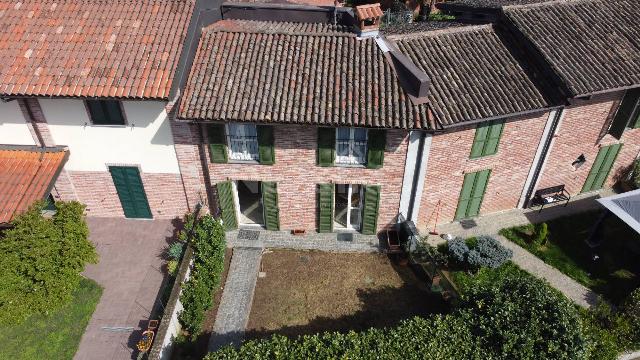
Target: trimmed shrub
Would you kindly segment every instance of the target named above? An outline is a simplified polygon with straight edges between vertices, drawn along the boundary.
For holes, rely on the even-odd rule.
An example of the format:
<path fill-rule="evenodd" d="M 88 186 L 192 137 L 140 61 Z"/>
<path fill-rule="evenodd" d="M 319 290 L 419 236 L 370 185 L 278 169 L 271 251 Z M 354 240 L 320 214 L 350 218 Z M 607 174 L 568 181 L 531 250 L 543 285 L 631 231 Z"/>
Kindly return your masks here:
<path fill-rule="evenodd" d="M 36 313 L 45 314 L 62 306 L 71 301 L 73 292 L 77 289 L 86 263 L 96 263 L 98 258 L 94 246 L 88 239 L 89 230 L 84 218 L 85 205 L 75 202 L 55 202 L 56 212 L 51 219 L 44 218 L 41 213 L 44 206 L 43 202 L 34 205 L 26 212 L 15 218 L 10 229 L 6 230 L 0 240 L 0 266 L 3 270 L 0 274 L 0 324 L 13 324 L 22 322 L 29 316 Z"/>
<path fill-rule="evenodd" d="M 194 251 L 193 266 L 189 280 L 183 284 L 180 300 L 184 308 L 179 315 L 179 319 L 184 328 L 193 336 L 200 333 L 205 313 L 212 305 L 212 293 L 219 288 L 224 265 L 224 260 L 226 244 L 224 228 L 221 221 L 208 214 L 201 217 L 196 223 L 191 241 Z M 187 216 L 185 229 L 192 229 L 193 216 Z M 181 232 L 179 239 L 188 239 L 186 232 Z"/>
<path fill-rule="evenodd" d="M 534 227 L 534 233 L 532 237 L 532 243 L 541 246 L 546 244 L 549 232 L 547 223 L 542 222 L 544 223 L 535 224 Z"/>
<path fill-rule="evenodd" d="M 487 236 L 481 236 L 477 238 L 477 246 L 469 251 L 467 257 L 467 261 L 471 267 L 476 268 L 485 267 L 496 268 L 504 264 L 512 257 L 513 253 L 511 250 L 504 247 L 494 238 Z"/>
<path fill-rule="evenodd" d="M 573 304 L 556 290 L 551 288 L 543 281 L 533 277 L 514 274 L 506 274 L 492 283 L 480 283 L 472 285 L 464 295 L 457 314 L 465 317 L 471 330 L 479 339 L 480 345 L 487 354 L 487 358 L 502 359 L 584 359 L 588 353 L 588 344 L 579 327 L 579 315 Z"/>
<path fill-rule="evenodd" d="M 167 261 L 167 269 L 168 273 L 172 276 L 175 276 L 177 272 L 179 263 L 177 260 L 172 260 L 174 259 Z"/>
<path fill-rule="evenodd" d="M 464 239 L 457 237 L 448 242 L 448 252 L 451 259 L 455 262 L 459 264 L 465 264 L 467 260 L 467 256 L 470 250 Z"/>

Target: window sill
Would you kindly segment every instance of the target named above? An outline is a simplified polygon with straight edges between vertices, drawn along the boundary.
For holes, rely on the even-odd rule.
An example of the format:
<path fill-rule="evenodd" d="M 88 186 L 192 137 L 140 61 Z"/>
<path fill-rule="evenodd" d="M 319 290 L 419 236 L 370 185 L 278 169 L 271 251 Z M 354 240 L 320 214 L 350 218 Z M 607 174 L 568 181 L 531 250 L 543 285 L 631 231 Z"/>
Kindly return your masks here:
<path fill-rule="evenodd" d="M 129 126 L 126 124 L 98 124 L 90 123 L 86 125 L 88 126 L 95 127 L 100 127 L 119 128 L 124 128 Z"/>
<path fill-rule="evenodd" d="M 228 162 L 230 164 L 237 164 L 254 165 L 261 165 L 259 161 L 249 160 L 235 160 L 229 159 Z"/>
<path fill-rule="evenodd" d="M 335 168 L 336 167 L 354 168 L 358 168 L 367 169 L 366 164 L 348 164 L 334 163 Z"/>

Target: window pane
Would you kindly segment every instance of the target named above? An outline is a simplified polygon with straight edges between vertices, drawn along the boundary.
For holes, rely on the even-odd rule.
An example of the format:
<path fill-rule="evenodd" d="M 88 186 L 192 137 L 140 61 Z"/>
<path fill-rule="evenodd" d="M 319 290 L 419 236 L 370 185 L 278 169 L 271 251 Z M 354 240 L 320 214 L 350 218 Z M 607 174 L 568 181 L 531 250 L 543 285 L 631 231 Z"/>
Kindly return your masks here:
<path fill-rule="evenodd" d="M 259 160 L 257 137 L 257 129 L 255 124 L 246 124 L 230 123 L 228 126 L 228 134 L 229 157 L 233 160 Z"/>
<path fill-rule="evenodd" d="M 366 153 L 366 143 L 362 142 L 361 142 L 354 144 L 353 150 L 354 154 L 353 152 L 354 161 L 360 164 L 362 164 L 366 161 L 365 157 Z"/>
<path fill-rule="evenodd" d="M 120 105 L 118 101 L 108 100 L 110 101 L 104 101 L 104 106 L 106 110 L 107 114 L 107 120 L 109 124 L 119 125 L 123 125 L 125 124 L 123 115 L 121 111 Z"/>
<path fill-rule="evenodd" d="M 367 139 L 367 131 L 366 129 L 358 128 L 356 129 L 354 129 L 354 140 L 357 141 L 366 141 Z"/>
<path fill-rule="evenodd" d="M 361 209 L 357 208 L 358 209 L 352 209 L 350 213 L 350 222 L 351 228 L 358 230 L 360 229 L 361 215 Z"/>
<path fill-rule="evenodd" d="M 229 125 L 228 123 L 228 131 L 230 136 L 241 136 L 242 132 L 241 132 L 242 130 L 239 124 L 230 123 Z"/>
<path fill-rule="evenodd" d="M 349 143 L 346 141 L 339 141 L 337 144 L 337 156 L 348 156 L 349 154 Z"/>
<path fill-rule="evenodd" d="M 339 140 L 343 140 L 348 141 L 350 138 L 350 128 L 343 127 L 339 127 L 337 130 L 337 139 Z"/>
<path fill-rule="evenodd" d="M 245 136 L 253 137 L 257 137 L 257 129 L 256 125 L 252 124 L 244 124 L 242 125 L 244 128 L 244 132 Z"/>
<path fill-rule="evenodd" d="M 88 100 L 87 102 L 92 124 L 107 124 L 106 114 L 104 113 L 102 105 L 100 101 Z"/>
<path fill-rule="evenodd" d="M 361 189 L 361 185 L 354 184 L 353 186 L 352 184 L 351 206 L 355 208 L 358 208 L 362 205 L 360 204 L 361 198 L 360 193 Z"/>

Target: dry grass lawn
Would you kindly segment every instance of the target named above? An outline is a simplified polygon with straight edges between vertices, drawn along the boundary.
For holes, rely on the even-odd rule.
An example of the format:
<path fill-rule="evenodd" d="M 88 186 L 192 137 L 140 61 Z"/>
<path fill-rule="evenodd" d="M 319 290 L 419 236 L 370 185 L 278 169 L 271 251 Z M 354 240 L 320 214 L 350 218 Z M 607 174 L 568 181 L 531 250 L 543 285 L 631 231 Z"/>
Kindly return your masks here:
<path fill-rule="evenodd" d="M 276 250 L 264 254 L 262 260 L 262 271 L 266 272 L 266 277 L 258 279 L 248 326 L 248 337 L 255 338 L 268 336 L 274 333 L 292 336 L 328 331 L 362 330 L 371 327 L 393 326 L 403 319 L 442 311 L 443 305 L 439 297 L 430 293 L 425 283 L 417 278 L 409 267 L 397 266 L 384 254 L 342 253 L 333 253 L 309 251 Z"/>

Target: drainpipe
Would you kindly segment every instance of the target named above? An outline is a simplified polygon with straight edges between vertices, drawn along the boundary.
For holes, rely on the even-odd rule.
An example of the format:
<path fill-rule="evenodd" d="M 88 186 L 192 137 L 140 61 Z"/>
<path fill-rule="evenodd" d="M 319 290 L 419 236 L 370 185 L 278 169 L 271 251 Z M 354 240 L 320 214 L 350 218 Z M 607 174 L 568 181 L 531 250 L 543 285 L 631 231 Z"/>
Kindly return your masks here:
<path fill-rule="evenodd" d="M 424 186 L 424 182 L 430 148 L 432 134 L 417 130 L 410 132 L 409 139 L 409 144 L 405 166 L 400 203 L 400 214 L 407 220 L 417 221 Z"/>

